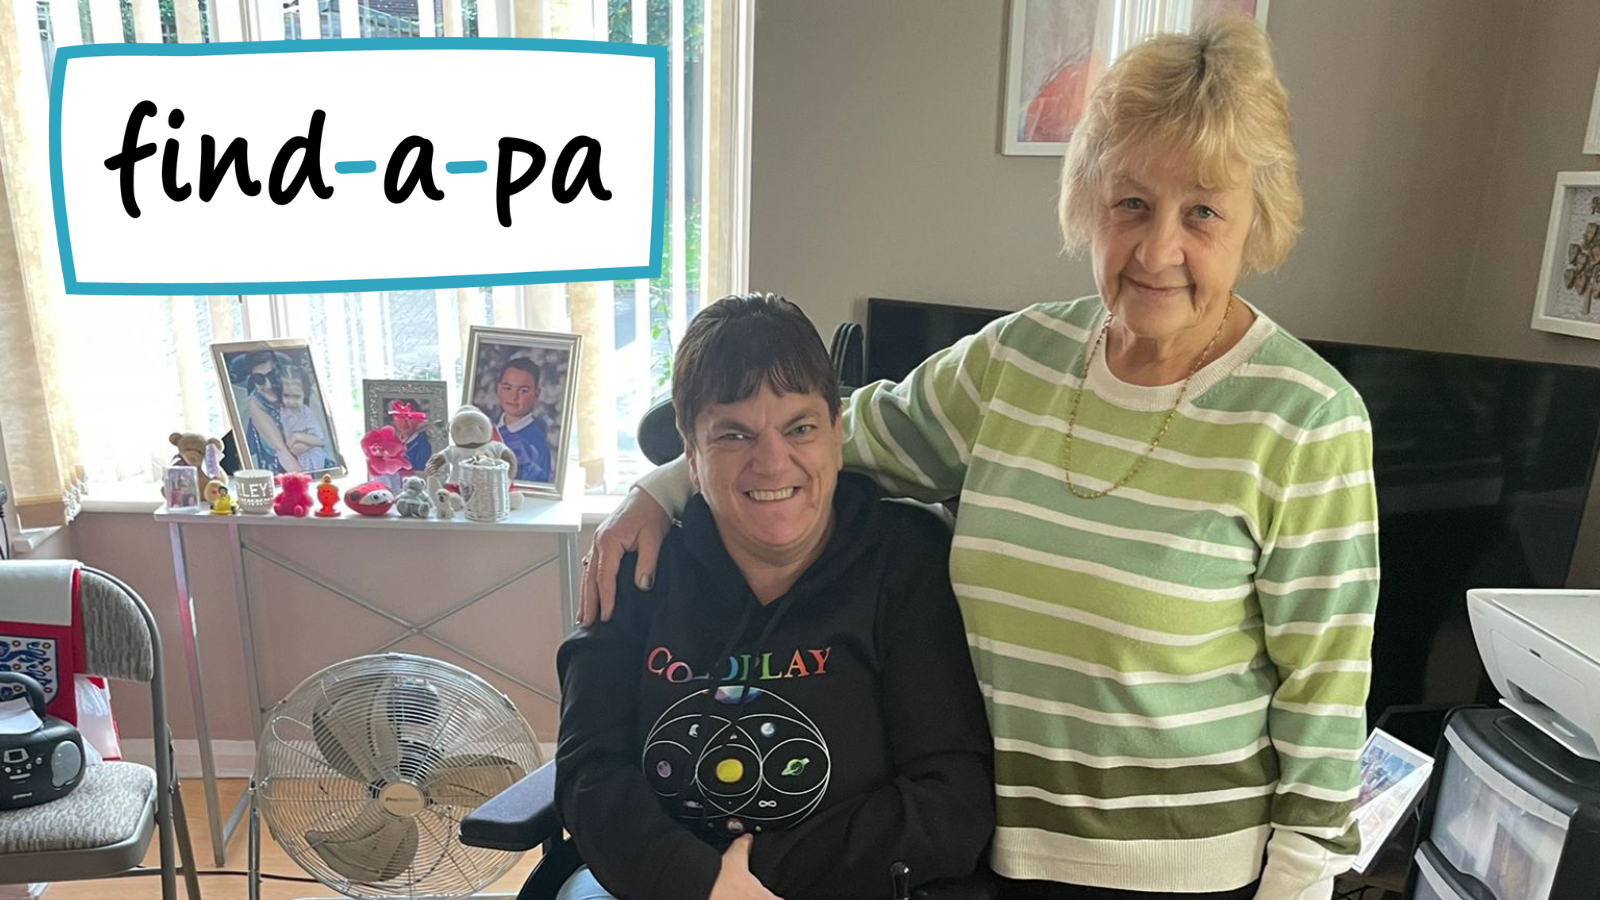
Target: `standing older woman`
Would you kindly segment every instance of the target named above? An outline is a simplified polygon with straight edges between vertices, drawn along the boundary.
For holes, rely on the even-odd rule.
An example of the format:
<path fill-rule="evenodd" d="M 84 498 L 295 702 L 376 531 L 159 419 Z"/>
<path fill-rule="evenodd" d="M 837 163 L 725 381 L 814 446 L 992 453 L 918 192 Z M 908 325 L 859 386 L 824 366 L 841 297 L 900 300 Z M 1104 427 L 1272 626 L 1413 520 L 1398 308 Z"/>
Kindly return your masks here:
<path fill-rule="evenodd" d="M 1361 398 L 1331 367 L 1232 290 L 1244 273 L 1274 269 L 1294 241 L 1301 209 L 1286 104 L 1263 33 L 1244 20 L 1219 20 L 1191 35 L 1157 37 L 1123 55 L 1098 84 L 1062 169 L 1061 223 L 1069 244 L 1090 247 L 1099 296 L 1030 307 L 931 357 L 902 382 L 858 390 L 844 416 L 846 465 L 865 469 L 900 494 L 961 500 L 950 566 L 995 739 L 997 826 L 990 862 L 1019 895 L 1062 897 L 1205 895 L 1273 900 L 1326 898 L 1360 842 L 1352 823 L 1379 565 L 1369 423 Z M 641 584 L 667 517 L 637 491 L 596 539 L 587 610 L 610 589 L 621 547 L 638 545 Z M 650 490 L 672 510 L 681 506 L 669 471 Z"/>

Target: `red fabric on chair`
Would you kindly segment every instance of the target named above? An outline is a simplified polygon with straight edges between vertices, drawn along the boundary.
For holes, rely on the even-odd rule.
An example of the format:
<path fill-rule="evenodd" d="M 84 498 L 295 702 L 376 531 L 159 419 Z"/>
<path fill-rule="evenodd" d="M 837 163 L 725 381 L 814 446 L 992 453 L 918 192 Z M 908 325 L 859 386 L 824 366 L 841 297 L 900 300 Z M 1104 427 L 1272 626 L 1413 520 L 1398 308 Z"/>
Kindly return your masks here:
<path fill-rule="evenodd" d="M 8 561 L 0 564 L 0 668 L 29 675 L 45 689 L 46 713 L 76 726 L 80 725 L 77 679 L 84 673 L 86 660 L 80 590 L 81 567 L 76 561 Z M 121 759 L 114 744 L 111 748 L 96 747 L 106 759 Z M 87 678 L 99 691 L 108 689 L 103 679 Z M 109 729 L 115 734 L 114 720 Z"/>

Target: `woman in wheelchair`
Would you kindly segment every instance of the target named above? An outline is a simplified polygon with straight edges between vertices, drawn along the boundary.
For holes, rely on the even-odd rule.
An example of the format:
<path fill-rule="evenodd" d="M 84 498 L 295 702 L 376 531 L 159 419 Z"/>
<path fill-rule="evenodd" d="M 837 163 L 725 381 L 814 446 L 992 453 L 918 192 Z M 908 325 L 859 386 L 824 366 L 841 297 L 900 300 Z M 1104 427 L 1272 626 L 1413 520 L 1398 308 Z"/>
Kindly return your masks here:
<path fill-rule="evenodd" d="M 799 900 L 889 896 L 891 863 L 905 862 L 914 883 L 971 874 L 993 831 L 991 741 L 948 571 L 949 531 L 926 510 L 884 500 L 866 477 L 842 473 L 839 386 L 819 336 L 800 309 L 775 295 L 744 295 L 713 303 L 690 323 L 674 362 L 672 396 L 697 494 L 660 551 L 655 587 L 647 598 L 634 597 L 631 556 L 613 619 L 569 636 L 557 656 L 563 695 L 557 762 L 557 805 L 583 865 L 560 890 L 560 900 L 617 897 L 627 900 Z"/>

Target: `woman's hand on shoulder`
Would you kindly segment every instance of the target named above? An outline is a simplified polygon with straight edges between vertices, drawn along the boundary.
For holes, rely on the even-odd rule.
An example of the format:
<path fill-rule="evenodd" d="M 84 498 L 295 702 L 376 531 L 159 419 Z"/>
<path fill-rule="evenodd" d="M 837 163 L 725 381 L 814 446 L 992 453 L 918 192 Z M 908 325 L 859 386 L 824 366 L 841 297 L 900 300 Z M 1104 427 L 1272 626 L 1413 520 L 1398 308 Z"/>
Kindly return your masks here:
<path fill-rule="evenodd" d="M 669 514 L 646 492 L 635 487 L 628 493 L 623 501 L 597 528 L 589 553 L 584 557 L 579 624 L 592 627 L 597 621 L 609 621 L 615 609 L 617 580 L 623 557 L 627 552 L 636 551 L 635 584 L 642 591 L 649 591 L 653 585 L 658 553 L 671 525 Z"/>
<path fill-rule="evenodd" d="M 753 837 L 747 834 L 735 840 L 723 853 L 720 872 L 708 900 L 782 900 L 765 888 L 749 869 L 749 858 Z"/>

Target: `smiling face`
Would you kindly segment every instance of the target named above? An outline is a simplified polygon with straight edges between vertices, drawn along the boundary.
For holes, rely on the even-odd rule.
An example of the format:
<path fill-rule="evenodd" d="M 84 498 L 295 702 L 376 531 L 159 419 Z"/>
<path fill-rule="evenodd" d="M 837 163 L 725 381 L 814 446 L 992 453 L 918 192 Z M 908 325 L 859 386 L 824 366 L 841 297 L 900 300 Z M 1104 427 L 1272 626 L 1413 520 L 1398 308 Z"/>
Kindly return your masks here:
<path fill-rule="evenodd" d="M 529 372 L 520 368 L 508 366 L 502 371 L 497 387 L 497 398 L 506 419 L 512 421 L 530 413 L 538 401 L 540 393 L 536 378 Z"/>
<path fill-rule="evenodd" d="M 1240 271 L 1255 212 L 1252 190 L 1242 171 L 1226 186 L 1205 188 L 1194 166 L 1172 159 L 1157 159 L 1153 164 L 1111 177 L 1101 195 L 1101 206 L 1092 242 L 1095 277 L 1104 304 L 1134 339 L 1207 341 L 1218 325 Z"/>
<path fill-rule="evenodd" d="M 685 449 L 693 482 L 707 500 L 723 541 L 737 563 L 752 558 L 773 564 L 806 559 L 819 550 L 831 523 L 832 500 L 842 462 L 842 437 L 837 417 L 830 415 L 828 402 L 820 395 L 803 393 L 778 394 L 764 384 L 757 393 L 741 401 L 706 406 L 697 416 L 692 437 Z"/>

